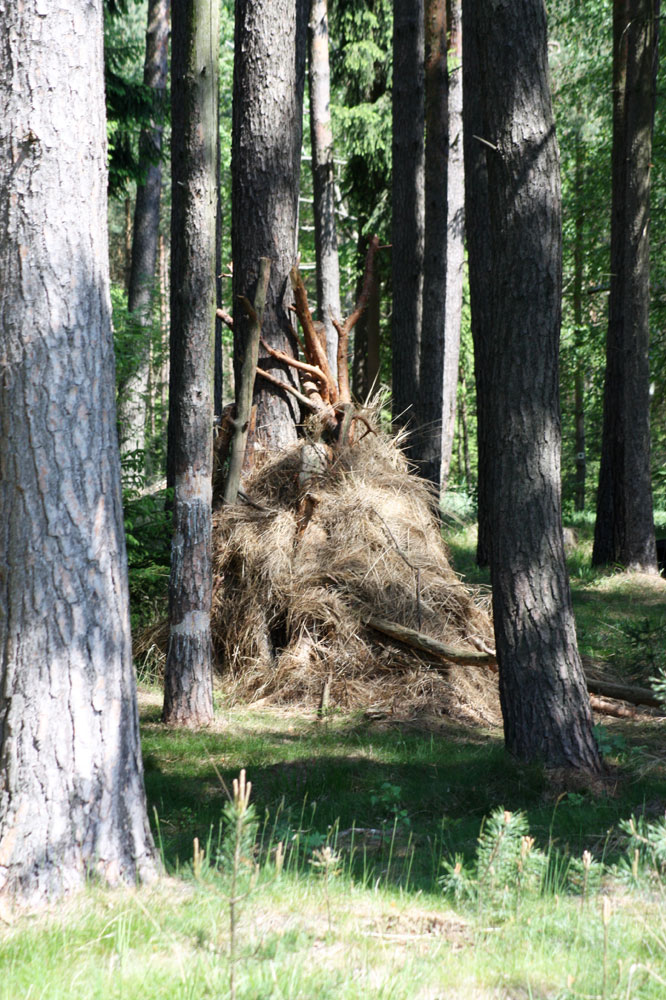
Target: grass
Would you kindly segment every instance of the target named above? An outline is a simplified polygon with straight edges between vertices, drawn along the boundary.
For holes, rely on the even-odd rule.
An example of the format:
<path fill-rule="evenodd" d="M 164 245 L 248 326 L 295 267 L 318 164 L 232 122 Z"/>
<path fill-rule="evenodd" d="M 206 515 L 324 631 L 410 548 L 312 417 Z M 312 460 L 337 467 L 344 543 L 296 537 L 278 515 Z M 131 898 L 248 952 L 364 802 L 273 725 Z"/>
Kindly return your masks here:
<path fill-rule="evenodd" d="M 161 698 L 156 688 L 143 688 L 140 703 L 147 795 L 167 875 L 152 886 L 112 892 L 96 888 L 38 914 L 18 915 L 0 909 L 0 1000 L 123 998 L 134 1000 L 230 997 L 230 896 L 235 899 L 234 992 L 238 998 L 348 998 L 501 1000 L 656 1000 L 666 995 L 666 908 L 660 879 L 642 870 L 633 881 L 621 821 L 633 813 L 659 822 L 666 806 L 666 767 L 662 723 L 605 722 L 598 735 L 610 764 L 610 780 L 602 787 L 564 787 L 539 767 L 522 767 L 505 756 L 499 731 L 465 728 L 445 720 L 411 723 L 334 714 L 319 722 L 311 712 L 260 708 L 230 709 L 220 699 L 213 728 L 198 732 L 165 730 L 159 721 Z M 578 529 L 579 542 L 570 564 L 580 642 L 586 657 L 603 670 L 634 677 L 653 647 L 655 662 L 662 654 L 657 635 L 664 618 L 664 587 L 624 575 L 575 574 L 576 559 L 584 563 L 585 530 Z M 478 831 L 498 807 L 522 814 L 546 860 L 536 889 L 523 884 L 508 897 L 488 821 L 483 828 L 492 841 L 481 863 Z M 238 872 L 222 815 L 229 805 L 224 791 L 243 768 L 247 770 L 258 827 L 255 850 L 236 851 Z M 461 529 L 451 540 L 456 565 L 480 583 L 484 579 L 473 566 L 472 534 Z M 580 873 L 585 850 L 604 868 L 601 885 L 581 896 Z M 443 861 L 455 872 L 456 858 L 471 890 L 457 899 L 442 890 Z M 578 871 L 578 891 L 569 883 Z M 644 618 L 655 625 L 641 632 Z"/>

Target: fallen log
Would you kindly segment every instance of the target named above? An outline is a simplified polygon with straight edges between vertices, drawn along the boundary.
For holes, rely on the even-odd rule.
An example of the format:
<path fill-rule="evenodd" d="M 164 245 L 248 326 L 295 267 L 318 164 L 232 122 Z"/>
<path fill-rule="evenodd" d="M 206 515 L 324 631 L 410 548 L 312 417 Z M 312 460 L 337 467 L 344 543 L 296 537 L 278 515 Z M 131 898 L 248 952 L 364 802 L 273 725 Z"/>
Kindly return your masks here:
<path fill-rule="evenodd" d="M 369 627 L 427 655 L 447 660 L 462 665 L 473 665 L 484 666 L 496 670 L 496 662 L 495 658 L 486 653 L 452 647 L 415 630 L 394 622 L 372 616 L 365 616 L 364 621 Z"/>
<path fill-rule="evenodd" d="M 423 633 L 400 624 L 366 614 L 364 618 L 365 624 L 377 631 L 426 655 L 462 665 L 471 665 L 487 667 L 494 672 L 498 672 L 496 656 L 491 653 L 472 651 L 449 646 Z M 596 701 L 596 710 L 623 717 L 632 717 L 632 710 L 619 706 L 615 712 L 602 706 L 602 699 L 611 699 L 637 706 L 645 706 L 658 709 L 663 706 L 651 689 L 625 685 L 590 678 L 585 676 L 587 689 L 591 696 L 600 696 Z M 595 704 L 591 698 L 592 708 Z"/>
<path fill-rule="evenodd" d="M 590 704 L 593 711 L 597 713 L 617 718 L 626 719 L 635 719 L 641 716 L 652 716 L 657 714 L 654 709 L 647 706 L 630 705 L 590 694 Z"/>
<path fill-rule="evenodd" d="M 627 702 L 634 705 L 644 705 L 656 708 L 660 708 L 662 704 L 651 689 L 624 685 L 592 679 L 586 676 L 587 687 L 590 694 Z"/>

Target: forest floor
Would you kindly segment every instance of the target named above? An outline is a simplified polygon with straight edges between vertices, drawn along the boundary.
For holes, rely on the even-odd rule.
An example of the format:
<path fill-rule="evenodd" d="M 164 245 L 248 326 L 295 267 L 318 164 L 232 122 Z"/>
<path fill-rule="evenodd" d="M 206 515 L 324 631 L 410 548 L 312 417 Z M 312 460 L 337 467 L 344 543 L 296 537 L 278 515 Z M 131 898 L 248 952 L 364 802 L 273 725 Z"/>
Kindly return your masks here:
<path fill-rule="evenodd" d="M 152 886 L 114 893 L 93 887 L 82 896 L 34 915 L 0 914 L 0 1000 L 71 998 L 226 998 L 385 998 L 411 1000 L 656 1000 L 666 995 L 666 901 L 662 879 L 666 858 L 666 747 L 663 720 L 597 719 L 597 736 L 607 764 L 604 781 L 572 784 L 538 766 L 524 767 L 505 757 L 500 729 L 465 726 L 444 717 L 397 719 L 333 711 L 319 721 L 313 711 L 262 706 L 228 707 L 220 690 L 214 727 L 199 731 L 165 730 L 159 720 L 162 696 L 156 687 L 141 687 L 140 705 L 147 794 L 157 842 L 168 875 Z M 608 676 L 643 684 L 665 663 L 666 581 L 645 577 L 591 573 L 585 562 L 590 533 L 581 526 L 570 567 L 580 645 L 586 661 Z M 242 767 L 252 782 L 253 812 L 240 824 L 234 962 L 230 962 L 230 902 L 235 842 L 226 794 Z M 477 584 L 485 581 L 473 564 L 473 532 L 463 526 L 449 537 L 455 567 Z"/>

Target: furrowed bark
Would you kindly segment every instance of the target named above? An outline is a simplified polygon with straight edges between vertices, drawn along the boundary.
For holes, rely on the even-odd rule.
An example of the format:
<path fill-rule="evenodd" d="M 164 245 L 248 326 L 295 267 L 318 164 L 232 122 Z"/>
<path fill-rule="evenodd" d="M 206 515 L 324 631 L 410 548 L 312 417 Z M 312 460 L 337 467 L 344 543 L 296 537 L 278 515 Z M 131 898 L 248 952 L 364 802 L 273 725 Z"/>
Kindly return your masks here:
<path fill-rule="evenodd" d="M 492 464 L 491 520 L 493 611 L 506 748 L 518 758 L 595 772 L 601 767 L 576 639 L 563 544 L 561 513 L 558 359 L 561 288 L 561 202 L 558 153 L 548 82 L 546 16 L 543 4 L 534 0 L 484 0 L 477 25 L 483 71 L 480 82 L 484 115 L 492 252 L 492 338 L 488 346 L 489 370 L 486 383 L 489 450 L 486 457 Z"/>
<path fill-rule="evenodd" d="M 306 0 L 236 0 L 232 173 L 232 242 L 234 269 L 234 317 L 235 371 L 238 378 L 240 353 L 247 337 L 248 317 L 236 307 L 240 293 L 253 299 L 261 256 L 271 259 L 271 275 L 262 327 L 263 337 L 271 347 L 297 356 L 288 309 L 291 299 L 289 273 L 297 258 L 298 209 L 307 16 Z M 264 378 L 255 382 L 256 429 L 247 446 L 281 449 L 296 441 L 300 409 L 291 397 Z M 286 365 L 260 352 L 260 366 L 280 381 L 296 386 L 296 379 Z"/>
<path fill-rule="evenodd" d="M 129 884 L 154 875 L 157 867 L 146 812 L 130 635 L 127 573 L 122 514 L 108 270 L 106 139 L 104 110 L 102 0 L 76 0 L 47 7 L 39 0 L 0 0 L 0 328 L 3 332 L 0 383 L 0 895 L 13 894 L 33 902 L 84 886 L 88 877 Z"/>

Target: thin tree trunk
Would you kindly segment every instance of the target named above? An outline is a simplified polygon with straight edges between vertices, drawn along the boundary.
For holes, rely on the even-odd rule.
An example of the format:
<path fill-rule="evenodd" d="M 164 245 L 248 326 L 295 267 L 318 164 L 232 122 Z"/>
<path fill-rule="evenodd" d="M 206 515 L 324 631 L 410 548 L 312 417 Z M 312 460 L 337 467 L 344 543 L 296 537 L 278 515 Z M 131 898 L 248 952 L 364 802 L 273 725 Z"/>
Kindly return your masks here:
<path fill-rule="evenodd" d="M 575 508 L 581 512 L 585 507 L 586 467 L 585 415 L 585 383 L 583 325 L 584 238 L 584 228 L 585 212 L 583 201 L 583 151 L 582 136 L 579 129 L 576 141 L 575 162 L 575 179 L 576 203 L 574 261 L 573 308 L 574 314 L 575 350 L 574 401 L 575 436 L 575 465 L 576 471 L 575 494 Z"/>
<path fill-rule="evenodd" d="M 216 217 L 215 262 L 216 312 L 215 321 L 214 352 L 214 413 L 216 418 L 220 418 L 223 410 L 223 342 L 222 337 L 223 321 L 216 311 L 223 307 L 222 254 L 222 230 L 223 226 L 222 205 L 221 148 L 221 131 L 219 117 L 219 91 L 218 94 L 218 125 L 216 137 Z"/>
<path fill-rule="evenodd" d="M 425 0 L 425 238 L 424 249 L 422 325 L 416 431 L 412 453 L 423 477 L 429 480 L 439 492 L 441 483 L 442 421 L 444 402 L 444 373 L 446 314 L 448 222 L 447 205 L 448 143 L 448 98 L 446 0 Z"/>
<path fill-rule="evenodd" d="M 148 7 L 144 72 L 144 85 L 154 90 L 156 116 L 150 127 L 143 130 L 140 137 L 140 166 L 145 180 L 138 186 L 135 205 L 128 298 L 128 309 L 132 318 L 134 338 L 132 371 L 122 388 L 118 401 L 118 418 L 122 456 L 146 449 L 145 435 L 149 384 L 150 342 L 152 331 L 153 306 L 158 250 L 162 169 L 159 159 L 162 151 L 163 118 L 166 90 L 170 0 L 150 0 Z"/>
<path fill-rule="evenodd" d="M 307 15 L 305 0 L 236 0 L 232 173 L 232 239 L 233 259 L 235 374 L 239 377 L 243 346 L 247 339 L 248 317 L 236 304 L 241 293 L 253 301 L 261 256 L 271 259 L 271 276 L 261 334 L 270 347 L 296 355 L 289 305 L 292 299 L 289 272 L 297 257 L 298 208 Z M 300 411 L 294 398 L 263 378 L 255 382 L 256 426 L 247 445 L 277 450 L 288 446 L 296 440 Z M 260 351 L 260 365 L 279 378 L 296 386 L 295 376 L 285 364 Z"/>
<path fill-rule="evenodd" d="M 463 138 L 462 23 L 461 0 L 447 0 L 448 51 L 447 56 L 448 88 L 448 126 L 447 225 L 448 233 L 446 263 L 446 311 L 441 442 L 441 489 L 445 489 L 450 467 L 455 425 L 462 313 L 464 266 L 464 235 L 465 201 Z"/>
<path fill-rule="evenodd" d="M 492 257 L 488 228 L 490 214 L 485 146 L 482 141 L 488 134 L 484 121 L 479 84 L 483 72 L 479 55 L 480 10 L 477 0 L 463 0 L 463 101 L 465 181 L 465 215 L 472 333 L 474 349 L 477 416 L 477 451 L 478 537 L 476 559 L 478 566 L 488 566 L 490 559 L 490 502 L 492 495 L 489 431 L 487 404 L 490 374 L 489 354 L 492 332 L 489 290 L 492 278 Z"/>
<path fill-rule="evenodd" d="M 167 390 L 169 382 L 169 353 L 168 349 L 169 341 L 169 290 L 167 256 L 164 235 L 159 236 L 159 272 L 161 332 L 161 355 L 162 363 L 160 373 L 160 402 L 163 421 L 165 416 L 168 402 L 168 395 Z"/>
<path fill-rule="evenodd" d="M 392 215 L 392 275 L 393 297 L 392 324 L 392 410 L 394 423 L 400 425 L 413 421 L 415 404 L 417 399 L 421 334 L 424 250 L 424 72 L 423 63 L 424 41 L 423 0 L 394 0 L 393 66 Z"/>
<path fill-rule="evenodd" d="M 472 482 L 471 473 L 468 420 L 466 394 L 466 386 L 462 376 L 460 381 L 461 387 L 459 408 L 460 434 L 462 441 L 464 464 L 464 472 L 466 489 L 469 490 Z"/>
<path fill-rule="evenodd" d="M 131 884 L 155 874 L 156 864 L 146 811 L 130 633 L 128 593 L 115 413 L 115 387 L 108 263 L 106 147 L 101 0 L 72 0 L 46 8 L 36 0 L 0 1 L 0 221 L 2 360 L 0 364 L 0 835 L 0 896 L 15 894 L 32 902 L 83 886 L 92 877 Z"/>
<path fill-rule="evenodd" d="M 658 0 L 614 0 L 613 121 L 611 255 L 611 272 L 601 464 L 592 563 L 596 565 L 618 563 L 628 567 L 656 573 L 656 562 L 650 470 L 649 341 L 649 257 L 650 175 L 655 96 L 655 75 L 657 55 Z"/>
<path fill-rule="evenodd" d="M 487 353 L 493 380 L 487 375 L 488 460 L 492 462 L 491 524 L 493 613 L 506 748 L 520 759 L 596 772 L 602 766 L 593 735 L 590 706 L 577 645 L 564 552 L 561 515 L 558 359 L 561 287 L 561 203 L 558 154 L 548 81 L 546 15 L 542 0 L 483 0 L 478 24 L 483 74 L 480 81 L 486 129 L 492 260 L 492 336 Z"/>
<path fill-rule="evenodd" d="M 163 719 L 166 723 L 193 726 L 207 723 L 213 718 L 210 618 L 212 591 L 211 545 L 212 527 L 212 500 L 213 354 L 216 300 L 215 281 L 216 181 L 219 7 L 208 0 L 186 0 L 174 6 L 172 37 L 172 145 L 171 320 L 169 442 L 174 491 L 174 524 L 169 591 L 170 636 L 166 662 Z"/>
<path fill-rule="evenodd" d="M 130 278 L 131 274 L 132 224 L 131 199 L 127 196 L 124 202 L 125 217 L 124 218 L 124 278 L 126 290 L 129 292 Z"/>
<path fill-rule="evenodd" d="M 310 0 L 310 18 L 308 28 L 309 56 L 309 84 L 315 238 L 318 315 L 326 329 L 327 355 L 332 374 L 336 377 L 338 336 L 331 318 L 341 321 L 340 282 L 335 213 L 335 183 L 330 104 L 330 81 L 327 0 Z"/>

